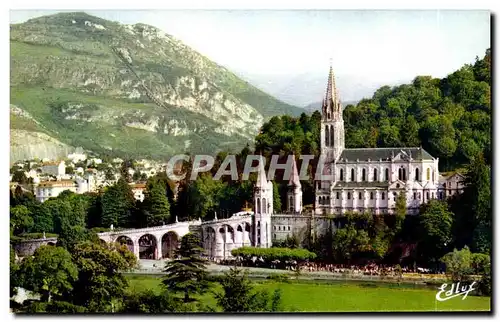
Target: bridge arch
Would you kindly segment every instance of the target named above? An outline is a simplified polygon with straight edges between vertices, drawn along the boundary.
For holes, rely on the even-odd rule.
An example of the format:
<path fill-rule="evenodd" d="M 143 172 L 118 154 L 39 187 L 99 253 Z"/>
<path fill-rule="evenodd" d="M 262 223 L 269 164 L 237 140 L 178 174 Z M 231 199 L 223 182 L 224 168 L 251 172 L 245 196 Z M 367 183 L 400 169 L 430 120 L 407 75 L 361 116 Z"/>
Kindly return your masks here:
<path fill-rule="evenodd" d="M 129 237 L 124 235 L 120 235 L 115 241 L 121 245 L 126 245 L 129 250 L 133 253 L 134 253 L 134 244 L 133 240 Z"/>
<path fill-rule="evenodd" d="M 158 255 L 157 253 L 158 247 L 158 243 L 157 239 L 154 235 L 147 233 L 143 235 L 138 239 L 139 255 L 139 259 L 158 259 Z"/>
<path fill-rule="evenodd" d="M 213 258 L 215 256 L 216 252 L 216 230 L 211 226 L 207 226 L 203 231 L 203 243 L 206 254 L 209 258 Z"/>
<path fill-rule="evenodd" d="M 162 252 L 162 257 L 163 259 L 168 258 L 172 259 L 175 255 L 175 253 L 179 246 L 179 237 L 177 233 L 173 231 L 169 231 L 162 236 L 161 240 L 162 248 L 161 246 Z"/>

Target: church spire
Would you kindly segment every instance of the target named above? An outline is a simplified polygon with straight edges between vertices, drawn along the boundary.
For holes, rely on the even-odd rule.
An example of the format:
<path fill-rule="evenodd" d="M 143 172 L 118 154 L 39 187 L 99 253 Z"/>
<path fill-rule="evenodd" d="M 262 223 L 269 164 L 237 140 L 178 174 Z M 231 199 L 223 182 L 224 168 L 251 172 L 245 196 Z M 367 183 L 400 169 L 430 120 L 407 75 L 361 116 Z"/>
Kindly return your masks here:
<path fill-rule="evenodd" d="M 294 186 L 295 187 L 300 188 L 301 186 L 300 180 L 298 172 L 294 155 L 292 155 L 293 160 L 292 167 L 292 173 L 290 177 L 288 185 L 290 186 Z"/>
<path fill-rule="evenodd" d="M 262 155 L 261 158 L 259 165 L 258 175 L 256 185 L 256 187 L 262 188 L 266 188 L 268 184 L 268 181 L 266 176 Z"/>
<path fill-rule="evenodd" d="M 332 65 L 330 62 L 330 67 L 329 72 L 326 93 L 325 98 L 323 102 L 323 109 L 326 114 L 326 118 L 331 119 L 338 120 L 341 115 L 341 108 L 338 91 L 336 87 L 335 75 L 334 74 Z"/>

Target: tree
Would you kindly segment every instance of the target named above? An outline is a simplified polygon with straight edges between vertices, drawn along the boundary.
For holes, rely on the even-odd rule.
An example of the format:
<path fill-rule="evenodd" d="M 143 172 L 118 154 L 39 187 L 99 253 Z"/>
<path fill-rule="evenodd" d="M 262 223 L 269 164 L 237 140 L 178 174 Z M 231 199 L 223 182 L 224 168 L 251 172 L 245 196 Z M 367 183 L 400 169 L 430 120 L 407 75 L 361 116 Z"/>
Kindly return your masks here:
<path fill-rule="evenodd" d="M 395 225 L 394 234 L 397 234 L 401 229 L 406 216 L 407 210 L 407 204 L 406 195 L 405 191 L 401 191 L 398 195 L 396 199 L 395 208 Z"/>
<path fill-rule="evenodd" d="M 279 184 L 273 181 L 273 208 L 275 212 L 278 212 L 282 210 L 282 207 L 280 195 L 278 185 Z"/>
<path fill-rule="evenodd" d="M 133 313 L 131 314 L 144 313 L 148 314 L 160 313 L 177 312 L 184 311 L 183 305 L 174 299 L 169 293 L 165 292 L 158 294 L 151 290 L 148 290 L 137 293 L 129 293 L 125 295 L 122 308 L 121 308 L 120 312 L 125 313 Z"/>
<path fill-rule="evenodd" d="M 124 179 L 119 179 L 117 183 L 106 190 L 101 198 L 102 212 L 102 225 L 106 227 L 113 225 L 116 227 L 129 227 L 132 222 L 132 216 L 135 209 L 135 200 L 131 188 Z"/>
<path fill-rule="evenodd" d="M 28 183 L 28 179 L 26 176 L 24 171 L 20 170 L 13 172 L 12 182 L 16 182 L 20 184 L 24 184 Z"/>
<path fill-rule="evenodd" d="M 18 275 L 19 266 L 16 260 L 16 254 L 11 244 L 10 246 L 10 297 L 14 296 L 15 294 L 15 288 L 19 285 L 17 277 Z"/>
<path fill-rule="evenodd" d="M 479 154 L 468 166 L 464 181 L 463 205 L 465 209 L 471 212 L 473 219 L 472 248 L 477 251 L 483 253 L 489 253 L 491 248 L 491 222 L 492 210 L 491 205 L 490 174 L 491 170 L 486 164 L 483 156 Z"/>
<path fill-rule="evenodd" d="M 42 301 L 46 302 L 50 302 L 53 296 L 60 297 L 66 292 L 72 291 L 73 287 L 72 283 L 76 281 L 78 277 L 78 270 L 76 265 L 72 262 L 71 255 L 68 251 L 61 247 L 47 246 L 42 246 L 37 249 L 32 257 L 28 257 L 24 259 L 20 267 L 19 272 L 20 285 L 24 288 L 41 294 Z"/>
<path fill-rule="evenodd" d="M 358 229 L 351 223 L 344 227 L 336 230 L 333 239 L 332 247 L 334 254 L 335 258 L 341 261 L 345 261 L 349 262 L 356 254 L 370 250 L 370 239 L 367 231 L 363 229 Z"/>
<path fill-rule="evenodd" d="M 108 312 L 112 310 L 113 302 L 122 299 L 126 291 L 128 284 L 126 279 L 121 272 L 129 270 L 136 265 L 136 257 L 124 246 L 112 245 L 104 245 L 97 243 L 86 242 L 76 245 L 72 254 L 73 261 L 78 268 L 78 279 L 74 284 L 73 292 L 71 294 L 72 300 L 75 305 L 84 306 L 90 312 Z"/>
<path fill-rule="evenodd" d="M 465 280 L 467 276 L 472 273 L 472 254 L 467 246 L 460 250 L 454 249 L 454 251 L 446 254 L 441 260 L 446 266 L 446 270 L 448 274 L 450 274 L 453 282 L 459 282 Z"/>
<path fill-rule="evenodd" d="M 194 214 L 198 217 L 203 218 L 209 214 L 213 214 L 219 207 L 221 198 L 223 194 L 226 184 L 219 180 L 214 180 L 210 174 L 203 173 L 194 182 L 188 185 L 187 190 L 188 195 L 187 204 L 190 209 L 190 213 Z"/>
<path fill-rule="evenodd" d="M 169 222 L 170 216 L 170 205 L 166 193 L 166 188 L 160 181 L 153 180 L 147 184 L 147 188 L 146 197 L 144 201 L 144 210 L 146 217 L 146 224 L 149 226 L 158 226 Z"/>
<path fill-rule="evenodd" d="M 19 205 L 14 207 L 10 207 L 10 225 L 12 230 L 15 235 L 28 231 L 34 224 L 34 222 L 31 214 L 27 207 L 22 205 Z"/>
<path fill-rule="evenodd" d="M 57 241 L 57 245 L 66 249 L 70 252 L 73 252 L 76 246 L 77 245 L 87 241 L 98 242 L 98 238 L 97 235 L 84 227 L 80 226 L 65 226 L 59 235 Z"/>
<path fill-rule="evenodd" d="M 421 213 L 420 217 L 419 228 L 420 233 L 419 250 L 424 257 L 425 258 L 434 261 L 438 260 L 449 248 L 452 240 L 451 230 L 453 218 L 453 214 L 447 210 L 447 203 L 437 200 L 431 200 L 429 203 L 422 205 L 420 212 Z"/>
<path fill-rule="evenodd" d="M 197 236 L 191 233 L 183 236 L 181 240 L 181 245 L 176 254 L 178 258 L 167 263 L 164 271 L 166 274 L 163 280 L 163 283 L 167 290 L 174 292 L 182 292 L 184 295 L 183 301 L 186 303 L 197 300 L 191 297 L 192 294 L 202 294 L 206 292 L 208 288 L 206 266 L 206 261 L 200 257 L 203 250 L 200 246 L 200 242 Z"/>
<path fill-rule="evenodd" d="M 280 289 L 276 290 L 272 298 L 270 299 L 266 291 L 254 291 L 251 281 L 249 280 L 247 271 L 242 271 L 236 268 L 231 268 L 219 281 L 223 290 L 219 293 L 215 293 L 215 298 L 218 305 L 222 308 L 224 312 L 252 312 L 275 311 L 279 310 L 281 299 L 281 294 Z"/>

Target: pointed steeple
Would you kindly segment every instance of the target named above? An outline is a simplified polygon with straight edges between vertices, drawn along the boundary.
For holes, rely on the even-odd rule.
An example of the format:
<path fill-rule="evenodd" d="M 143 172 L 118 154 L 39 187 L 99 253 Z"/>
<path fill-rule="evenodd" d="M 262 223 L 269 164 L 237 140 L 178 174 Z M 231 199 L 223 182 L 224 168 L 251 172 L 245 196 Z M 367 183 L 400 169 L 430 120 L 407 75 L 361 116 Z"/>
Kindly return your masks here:
<path fill-rule="evenodd" d="M 338 91 L 336 87 L 335 75 L 334 74 L 332 64 L 330 66 L 327 85 L 325 98 L 323 101 L 323 109 L 327 116 L 327 118 L 329 114 L 331 119 L 337 120 L 341 115 L 341 106 Z"/>
<path fill-rule="evenodd" d="M 262 155 L 261 158 L 259 165 L 258 175 L 256 185 L 256 187 L 262 188 L 266 188 L 268 185 L 268 181 L 266 176 L 265 169 L 263 163 L 264 161 Z"/>
<path fill-rule="evenodd" d="M 292 165 L 292 172 L 289 181 L 288 186 L 293 186 L 298 188 L 302 187 L 301 186 L 300 180 L 298 172 L 294 155 L 292 155 L 293 160 Z"/>

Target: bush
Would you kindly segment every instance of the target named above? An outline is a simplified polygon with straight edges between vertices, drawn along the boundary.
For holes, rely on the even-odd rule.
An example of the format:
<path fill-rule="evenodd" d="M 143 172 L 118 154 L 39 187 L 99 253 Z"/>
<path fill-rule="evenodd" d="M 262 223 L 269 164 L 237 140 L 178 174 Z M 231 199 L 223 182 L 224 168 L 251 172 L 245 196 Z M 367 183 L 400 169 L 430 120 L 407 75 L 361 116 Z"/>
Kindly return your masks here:
<path fill-rule="evenodd" d="M 316 259 L 316 254 L 305 249 L 298 248 L 294 249 L 274 247 L 270 248 L 243 247 L 236 249 L 231 251 L 231 254 L 236 257 L 241 257 L 245 260 L 250 260 L 253 256 L 258 258 L 262 257 L 264 261 L 269 262 L 275 260 L 285 261 L 290 260 L 302 261 Z"/>
<path fill-rule="evenodd" d="M 289 283 L 290 281 L 290 276 L 286 274 L 272 274 L 268 276 L 267 275 L 267 279 L 279 282 L 284 282 Z"/>
<path fill-rule="evenodd" d="M 21 238 L 21 240 L 23 240 L 39 239 L 43 238 L 44 233 L 24 233 L 17 236 Z M 58 237 L 58 234 L 50 233 L 45 233 L 45 237 L 48 238 Z"/>

